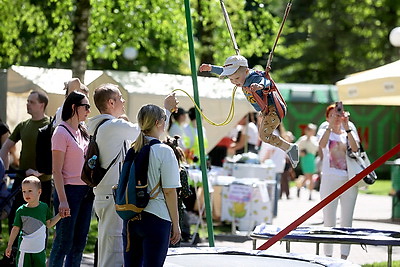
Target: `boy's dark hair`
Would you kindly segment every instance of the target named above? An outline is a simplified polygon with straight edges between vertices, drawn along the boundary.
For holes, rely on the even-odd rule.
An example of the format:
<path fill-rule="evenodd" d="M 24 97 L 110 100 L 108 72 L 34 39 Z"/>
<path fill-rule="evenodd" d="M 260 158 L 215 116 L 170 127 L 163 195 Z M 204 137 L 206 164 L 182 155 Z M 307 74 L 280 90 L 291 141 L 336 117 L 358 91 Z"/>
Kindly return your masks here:
<path fill-rule="evenodd" d="M 36 185 L 38 189 L 39 189 L 43 188 L 41 186 L 41 182 L 38 177 L 33 176 L 29 176 L 25 178 L 22 182 L 22 184 L 32 184 Z"/>

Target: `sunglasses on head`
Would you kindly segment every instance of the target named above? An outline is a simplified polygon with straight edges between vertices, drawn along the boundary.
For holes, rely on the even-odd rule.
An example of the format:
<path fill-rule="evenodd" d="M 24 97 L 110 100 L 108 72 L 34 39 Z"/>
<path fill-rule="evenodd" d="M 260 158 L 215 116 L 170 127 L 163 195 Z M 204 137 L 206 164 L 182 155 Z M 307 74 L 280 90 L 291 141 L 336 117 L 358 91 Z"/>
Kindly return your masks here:
<path fill-rule="evenodd" d="M 81 104 L 77 104 L 77 106 L 84 106 L 87 111 L 89 110 L 91 106 L 89 105 L 91 104 L 83 104 L 79 103 Z"/>

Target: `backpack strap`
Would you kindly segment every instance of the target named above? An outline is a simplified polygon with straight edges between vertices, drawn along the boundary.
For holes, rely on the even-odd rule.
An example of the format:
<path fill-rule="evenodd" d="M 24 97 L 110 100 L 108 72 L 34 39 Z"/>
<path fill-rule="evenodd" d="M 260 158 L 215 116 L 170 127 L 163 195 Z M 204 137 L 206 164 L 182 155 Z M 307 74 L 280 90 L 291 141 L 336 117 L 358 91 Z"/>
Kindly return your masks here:
<path fill-rule="evenodd" d="M 97 133 L 100 126 L 110 119 L 105 119 L 101 121 L 97 126 L 93 135 L 93 140 L 96 142 Z M 114 164 L 118 158 L 122 151 L 122 148 L 119 153 L 116 156 L 111 162 L 107 168 L 106 167 L 106 171 L 105 173 L 109 172 L 108 171 Z M 125 142 L 124 143 L 125 145 Z"/>
<path fill-rule="evenodd" d="M 149 194 L 150 195 L 150 199 L 154 199 L 159 195 L 160 191 L 160 189 L 156 194 L 155 191 L 161 187 L 161 178 L 160 180 L 157 184 L 151 191 Z"/>
<path fill-rule="evenodd" d="M 96 141 L 96 138 L 99 127 L 107 121 L 111 119 L 105 119 L 101 121 L 97 126 L 93 135 L 94 141 Z"/>
<path fill-rule="evenodd" d="M 61 125 L 58 126 L 62 127 L 67 130 L 67 131 L 72 137 L 75 141 L 75 142 L 79 144 L 75 137 L 68 128 L 64 125 L 59 124 Z"/>
<path fill-rule="evenodd" d="M 53 117 L 50 116 L 50 123 L 48 123 L 54 127 L 55 125 L 54 124 L 56 119 L 56 115 L 55 113 Z"/>
<path fill-rule="evenodd" d="M 143 185 L 147 183 L 147 179 L 148 179 L 147 175 L 149 162 L 150 151 L 150 147 L 155 144 L 160 143 L 162 143 L 157 139 L 152 139 L 149 144 L 146 145 L 142 147 L 142 148 L 137 155 L 138 156 L 134 159 L 135 161 L 135 165 L 140 166 L 142 167 L 140 168 L 135 168 L 135 176 L 137 177 L 137 181 L 138 185 Z M 161 185 L 161 181 L 150 191 L 150 197 Z M 159 193 L 158 191 L 155 196 L 151 197 L 153 200 Z"/>
<path fill-rule="evenodd" d="M 123 149 L 123 147 L 118 154 L 116 156 L 111 162 L 107 168 L 106 169 L 106 174 L 108 171 L 111 167 L 111 165 L 112 167 L 120 155 Z M 125 143 L 122 145 L 125 146 Z"/>

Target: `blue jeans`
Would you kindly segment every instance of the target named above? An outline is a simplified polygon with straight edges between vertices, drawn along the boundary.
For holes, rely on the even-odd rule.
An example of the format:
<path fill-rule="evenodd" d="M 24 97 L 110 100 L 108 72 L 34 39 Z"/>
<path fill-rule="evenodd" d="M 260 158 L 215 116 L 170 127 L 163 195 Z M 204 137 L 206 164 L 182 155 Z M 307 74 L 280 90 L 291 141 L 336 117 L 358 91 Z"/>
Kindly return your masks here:
<path fill-rule="evenodd" d="M 61 219 L 56 226 L 56 235 L 53 244 L 49 260 L 49 266 L 59 267 L 63 266 L 65 256 L 65 266 L 73 266 L 80 267 L 82 256 L 86 243 L 89 230 L 94 197 L 91 187 L 84 185 L 64 185 L 65 191 L 70 210 L 71 216 Z M 55 213 L 58 214 L 59 200 L 57 192 L 54 192 L 54 205 Z"/>
<path fill-rule="evenodd" d="M 147 212 L 142 212 L 142 220 L 131 221 L 128 223 L 124 221 L 123 226 L 123 230 L 124 256 L 124 266 L 129 267 L 137 266 L 138 267 L 162 267 L 164 263 L 167 254 L 168 248 L 170 242 L 171 222 L 167 221 Z M 128 239 L 130 243 L 130 251 L 126 251 Z"/>

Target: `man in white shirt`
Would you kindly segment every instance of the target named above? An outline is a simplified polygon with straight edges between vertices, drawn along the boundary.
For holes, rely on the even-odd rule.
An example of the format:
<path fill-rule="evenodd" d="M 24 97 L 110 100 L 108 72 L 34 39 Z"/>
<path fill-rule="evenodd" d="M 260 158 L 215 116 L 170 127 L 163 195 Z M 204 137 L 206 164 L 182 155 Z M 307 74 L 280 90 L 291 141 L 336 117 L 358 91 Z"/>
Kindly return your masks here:
<path fill-rule="evenodd" d="M 112 186 L 117 184 L 126 152 L 139 134 L 140 130 L 138 126 L 119 117 L 125 113 L 125 109 L 124 105 L 125 101 L 117 85 L 111 84 L 103 84 L 96 89 L 94 93 L 94 101 L 97 108 L 101 114 L 89 119 L 88 126 L 89 135 L 93 135 L 99 123 L 106 119 L 109 119 L 99 127 L 96 138 L 99 149 L 101 167 L 106 169 L 116 157 L 117 158 L 104 177 L 98 185 L 93 190 L 95 195 L 94 206 L 96 214 L 98 217 L 98 267 L 123 266 L 123 247 L 122 234 L 123 220 L 116 214 L 112 192 Z M 174 94 L 167 96 L 164 102 L 168 119 L 172 110 L 176 107 L 177 101 Z"/>

